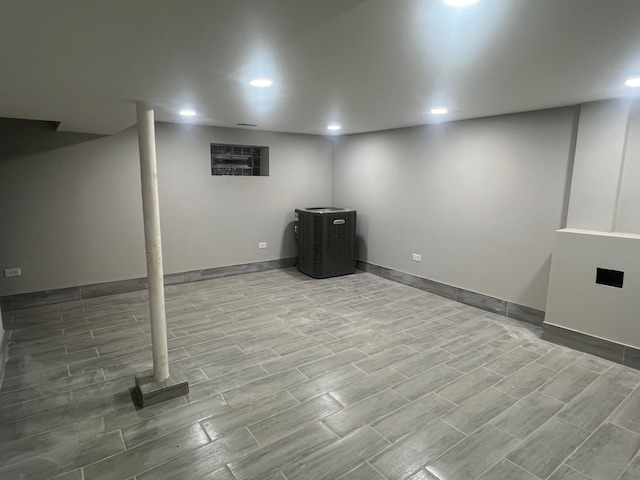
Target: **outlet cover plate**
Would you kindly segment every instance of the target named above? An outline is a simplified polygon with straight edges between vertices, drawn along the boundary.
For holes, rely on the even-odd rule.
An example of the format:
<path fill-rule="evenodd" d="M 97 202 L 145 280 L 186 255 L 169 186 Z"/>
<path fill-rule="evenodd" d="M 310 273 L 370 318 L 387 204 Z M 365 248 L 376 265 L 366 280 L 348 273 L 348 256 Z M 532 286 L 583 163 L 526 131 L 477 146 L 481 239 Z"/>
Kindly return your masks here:
<path fill-rule="evenodd" d="M 421 255 L 419 254 L 414 254 L 416 253 L 412 254 L 412 260 L 417 262 L 421 262 Z"/>
<path fill-rule="evenodd" d="M 5 278 L 18 277 L 22 275 L 21 270 L 20 268 L 11 268 L 9 269 L 5 269 L 4 272 L 4 276 Z"/>
<path fill-rule="evenodd" d="M 259 248 L 262 249 L 266 249 L 267 247 L 267 242 L 260 242 L 259 244 Z"/>

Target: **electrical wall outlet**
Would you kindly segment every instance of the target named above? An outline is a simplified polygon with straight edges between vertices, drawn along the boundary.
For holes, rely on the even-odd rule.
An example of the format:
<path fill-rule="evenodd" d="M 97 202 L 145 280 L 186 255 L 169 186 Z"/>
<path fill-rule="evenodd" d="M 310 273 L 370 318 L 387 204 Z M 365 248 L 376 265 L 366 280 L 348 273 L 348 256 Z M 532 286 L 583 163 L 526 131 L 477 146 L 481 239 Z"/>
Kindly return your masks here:
<path fill-rule="evenodd" d="M 22 275 L 21 270 L 20 268 L 12 268 L 10 269 L 5 269 L 4 272 L 4 276 L 5 278 L 18 277 Z"/>
<path fill-rule="evenodd" d="M 267 247 L 267 242 L 260 242 L 258 245 L 260 249 L 266 249 Z"/>
<path fill-rule="evenodd" d="M 417 262 L 421 262 L 421 255 L 419 254 L 414 254 L 416 253 L 412 254 L 412 260 Z"/>

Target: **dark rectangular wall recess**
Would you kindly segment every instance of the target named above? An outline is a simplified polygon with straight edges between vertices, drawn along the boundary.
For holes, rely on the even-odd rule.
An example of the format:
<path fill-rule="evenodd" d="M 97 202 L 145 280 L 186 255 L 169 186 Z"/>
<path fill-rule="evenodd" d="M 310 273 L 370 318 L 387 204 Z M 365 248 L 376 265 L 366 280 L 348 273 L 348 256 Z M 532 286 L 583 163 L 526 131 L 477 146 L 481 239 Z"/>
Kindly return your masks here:
<path fill-rule="evenodd" d="M 245 176 L 269 176 L 269 147 L 265 146 L 234 145 L 210 143 L 211 161 L 211 175 L 218 175 Z"/>
<path fill-rule="evenodd" d="M 624 272 L 620 271 L 600 268 L 597 268 L 596 279 L 596 284 L 600 284 L 620 288 L 622 288 L 623 284 L 624 276 Z"/>

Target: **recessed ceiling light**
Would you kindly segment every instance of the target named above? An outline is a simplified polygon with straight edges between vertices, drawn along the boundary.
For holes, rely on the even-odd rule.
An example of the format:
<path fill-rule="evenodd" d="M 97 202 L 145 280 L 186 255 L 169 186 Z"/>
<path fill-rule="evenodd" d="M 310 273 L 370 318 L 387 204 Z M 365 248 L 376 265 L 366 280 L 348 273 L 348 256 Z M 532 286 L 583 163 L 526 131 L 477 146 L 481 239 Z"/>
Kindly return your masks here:
<path fill-rule="evenodd" d="M 443 107 L 435 107 L 430 110 L 430 113 L 436 115 L 440 115 L 448 113 L 448 109 Z"/>
<path fill-rule="evenodd" d="M 272 85 L 272 80 L 267 78 L 259 78 L 252 80 L 248 83 L 253 86 L 258 87 L 268 87 Z"/>
<path fill-rule="evenodd" d="M 452 6 L 458 7 L 462 7 L 470 5 L 478 2 L 480 0 L 443 0 L 445 4 Z"/>
<path fill-rule="evenodd" d="M 340 124 L 336 123 L 332 123 L 327 125 L 327 129 L 331 131 L 337 131 L 341 129 L 342 128 Z"/>
<path fill-rule="evenodd" d="M 633 78 L 629 78 L 626 82 L 625 85 L 631 87 L 640 87 L 640 77 L 631 77 Z"/>
<path fill-rule="evenodd" d="M 186 108 L 182 109 L 181 109 L 179 113 L 182 116 L 194 116 L 196 115 L 196 111 L 192 109 Z"/>

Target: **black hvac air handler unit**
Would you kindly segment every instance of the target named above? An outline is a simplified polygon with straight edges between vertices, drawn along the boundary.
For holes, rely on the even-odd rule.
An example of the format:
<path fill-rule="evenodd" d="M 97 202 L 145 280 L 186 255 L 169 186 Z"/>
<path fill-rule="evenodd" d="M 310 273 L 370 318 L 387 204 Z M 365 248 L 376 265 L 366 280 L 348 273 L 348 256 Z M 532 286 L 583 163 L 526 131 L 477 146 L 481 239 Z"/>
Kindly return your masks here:
<path fill-rule="evenodd" d="M 298 246 L 298 270 L 314 278 L 324 278 L 355 273 L 355 249 L 356 211 L 350 209 L 331 207 L 295 209 L 295 229 Z"/>

